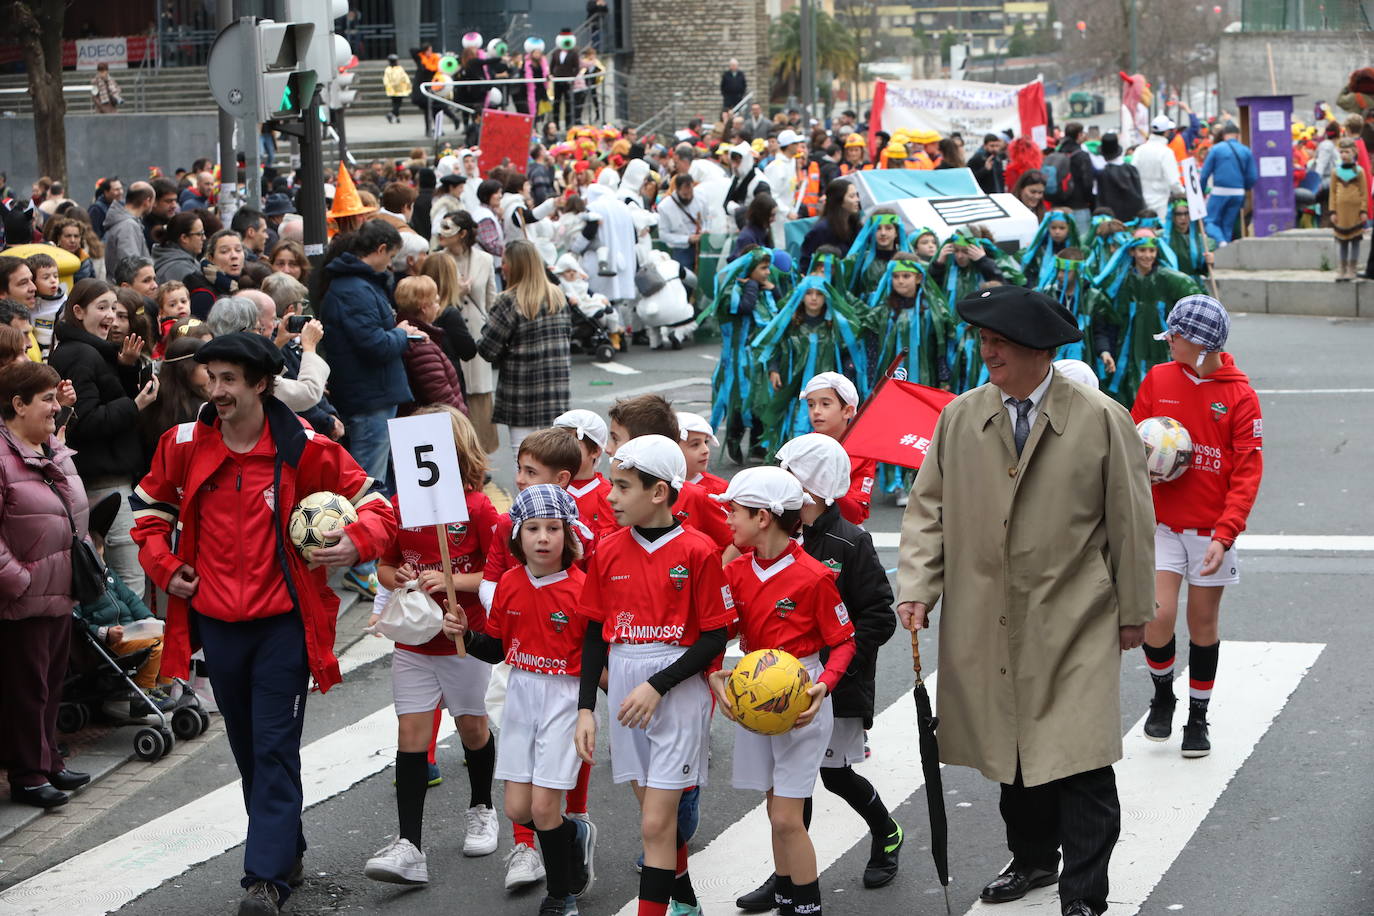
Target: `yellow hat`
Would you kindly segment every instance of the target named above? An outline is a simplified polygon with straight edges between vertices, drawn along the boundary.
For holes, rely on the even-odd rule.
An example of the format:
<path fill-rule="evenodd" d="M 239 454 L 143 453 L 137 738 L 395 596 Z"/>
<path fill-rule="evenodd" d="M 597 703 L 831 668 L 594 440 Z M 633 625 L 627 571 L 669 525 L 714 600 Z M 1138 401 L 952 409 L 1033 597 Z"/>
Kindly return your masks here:
<path fill-rule="evenodd" d="M 751 147 L 756 154 L 762 154 L 766 149 L 766 141 L 762 138 L 754 138 L 751 143 Z"/>
<path fill-rule="evenodd" d="M 365 206 L 360 198 L 354 183 L 344 164 L 340 163 L 334 199 L 327 216 L 333 219 L 345 217 L 362 215 L 373 212 L 378 208 Z"/>
<path fill-rule="evenodd" d="M 866 147 L 867 143 L 863 136 L 857 133 L 851 133 L 845 141 L 844 145 L 846 148 L 855 147 Z"/>
<path fill-rule="evenodd" d="M 904 143 L 909 142 L 910 132 L 904 128 L 898 128 L 891 134 L 891 141 Z"/>
<path fill-rule="evenodd" d="M 886 156 L 888 160 L 897 159 L 907 159 L 907 151 L 904 144 L 894 140 L 884 150 Z"/>
<path fill-rule="evenodd" d="M 925 144 L 939 142 L 941 138 L 940 134 L 933 130 L 925 129 L 916 131 L 910 133 L 910 142 L 921 144 Z"/>

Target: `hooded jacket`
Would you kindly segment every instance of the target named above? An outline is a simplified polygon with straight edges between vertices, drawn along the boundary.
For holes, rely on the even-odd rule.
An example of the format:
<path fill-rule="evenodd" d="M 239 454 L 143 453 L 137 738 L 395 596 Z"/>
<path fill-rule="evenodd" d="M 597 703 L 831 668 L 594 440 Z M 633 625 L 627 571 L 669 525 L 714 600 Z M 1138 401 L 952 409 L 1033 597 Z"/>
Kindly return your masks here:
<path fill-rule="evenodd" d="M 114 277 L 116 265 L 125 257 L 129 255 L 149 256 L 149 252 L 140 218 L 127 210 L 123 200 L 117 200 L 110 207 L 105 219 L 105 232 L 104 236 L 106 276 Z"/>
<path fill-rule="evenodd" d="M 152 249 L 156 279 L 160 284 L 172 281 L 185 282 L 186 278 L 192 274 L 199 272 L 200 266 L 198 259 L 176 243 L 156 243 Z"/>
<path fill-rule="evenodd" d="M 327 362 L 346 369 L 335 374 L 330 387 L 330 399 L 345 418 L 355 414 L 395 407 L 413 400 L 401 357 L 409 342 L 404 331 L 396 327 L 397 322 L 386 288 L 386 275 L 375 270 L 351 252 L 346 252 L 324 267 L 333 276 L 321 307 L 321 318 L 326 330 Z"/>
<path fill-rule="evenodd" d="M 737 153 L 742 157 L 739 165 L 733 168 L 731 173 L 732 181 L 725 197 L 725 209 L 728 214 L 732 214 L 738 206 L 746 206 L 758 192 L 769 192 L 769 186 L 761 171 L 757 168 L 755 154 L 749 143 L 742 142 L 729 150 L 733 154 Z"/>

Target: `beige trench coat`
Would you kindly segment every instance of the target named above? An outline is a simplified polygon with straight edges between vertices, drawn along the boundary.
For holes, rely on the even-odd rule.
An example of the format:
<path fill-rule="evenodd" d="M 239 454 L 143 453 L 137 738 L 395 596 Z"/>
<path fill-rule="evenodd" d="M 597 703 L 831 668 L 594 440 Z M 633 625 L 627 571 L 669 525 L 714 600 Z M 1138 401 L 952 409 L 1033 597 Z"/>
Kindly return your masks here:
<path fill-rule="evenodd" d="M 941 595 L 938 687 L 939 741 L 943 763 L 974 767 L 996 782 L 1013 784 L 1019 756 L 1025 786 L 1033 786 L 1112 764 L 1121 757 L 1119 627 L 1146 623 L 1154 616 L 1154 516 L 1143 451 L 1129 414 L 1107 396 L 1054 374 L 1019 461 L 1015 453 L 1011 423 L 999 389 L 989 384 L 961 395 L 942 411 L 927 457 L 916 478 L 903 521 L 898 578 L 899 602 L 920 601 L 932 606 Z"/>

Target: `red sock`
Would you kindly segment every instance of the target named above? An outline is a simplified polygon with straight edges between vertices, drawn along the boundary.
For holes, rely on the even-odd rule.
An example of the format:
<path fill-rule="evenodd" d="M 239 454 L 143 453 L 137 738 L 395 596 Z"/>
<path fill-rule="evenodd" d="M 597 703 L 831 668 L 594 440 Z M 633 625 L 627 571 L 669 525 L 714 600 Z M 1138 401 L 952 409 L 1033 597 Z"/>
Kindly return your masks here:
<path fill-rule="evenodd" d="M 432 765 L 436 765 L 436 751 L 438 734 L 443 720 L 443 708 L 435 708 L 433 715 L 432 734 L 428 749 L 428 763 Z"/>
<path fill-rule="evenodd" d="M 585 814 L 587 810 L 587 800 L 591 768 L 590 764 L 582 762 L 575 787 L 566 794 L 566 814 Z"/>
<path fill-rule="evenodd" d="M 675 876 L 679 877 L 688 872 L 688 849 L 686 843 L 681 843 L 677 846 L 676 853 L 676 861 Z"/>
<path fill-rule="evenodd" d="M 669 903 L 664 902 L 659 902 L 640 899 L 638 903 L 637 916 L 666 916 Z"/>
<path fill-rule="evenodd" d="M 535 847 L 535 832 L 529 828 L 517 823 L 513 823 L 513 828 L 514 844 L 527 846 L 533 848 Z"/>

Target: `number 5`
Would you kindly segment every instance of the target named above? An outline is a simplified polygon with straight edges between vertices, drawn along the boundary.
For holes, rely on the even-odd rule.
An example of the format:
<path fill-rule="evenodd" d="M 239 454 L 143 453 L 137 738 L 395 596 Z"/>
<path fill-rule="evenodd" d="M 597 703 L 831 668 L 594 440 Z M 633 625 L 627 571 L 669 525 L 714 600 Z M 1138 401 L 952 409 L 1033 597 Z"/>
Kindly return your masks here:
<path fill-rule="evenodd" d="M 436 485 L 439 479 L 439 467 L 435 462 L 427 460 L 423 457 L 425 453 L 433 451 L 434 445 L 416 445 L 415 450 L 415 458 L 418 471 L 428 471 L 428 477 L 418 480 L 419 486 L 428 488 Z"/>

